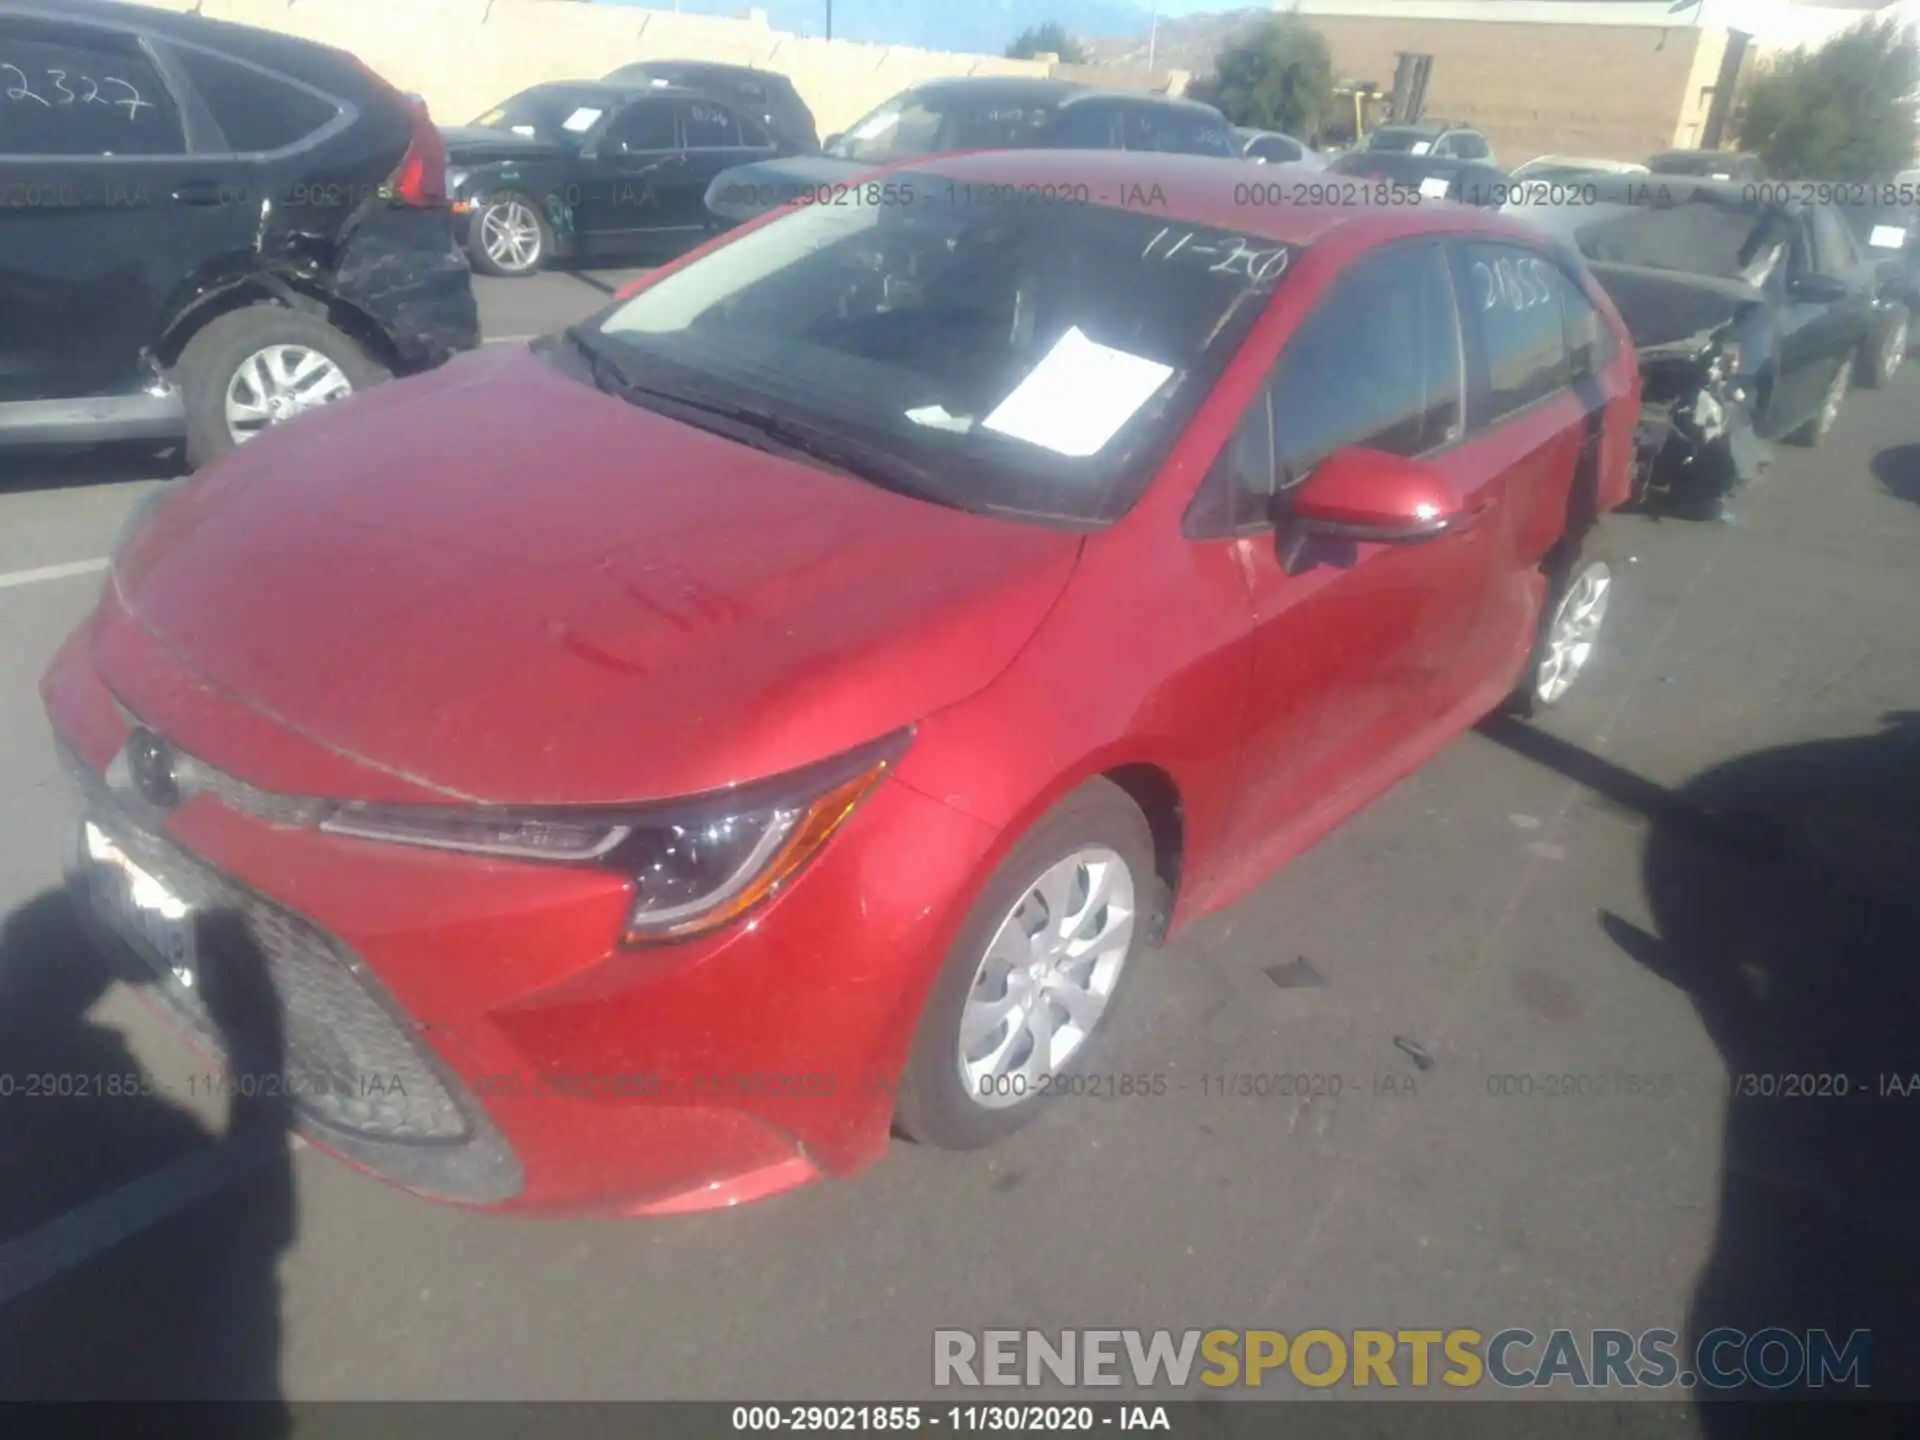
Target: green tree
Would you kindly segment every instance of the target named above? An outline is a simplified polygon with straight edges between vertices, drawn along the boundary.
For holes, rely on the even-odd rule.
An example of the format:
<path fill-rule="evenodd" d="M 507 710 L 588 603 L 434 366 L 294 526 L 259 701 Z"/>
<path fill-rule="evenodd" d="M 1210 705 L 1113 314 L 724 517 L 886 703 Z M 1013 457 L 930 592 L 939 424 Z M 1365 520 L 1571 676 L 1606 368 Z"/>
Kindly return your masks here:
<path fill-rule="evenodd" d="M 1866 180 L 1882 178 L 1913 164 L 1917 125 L 1911 96 L 1920 86 L 1920 49 L 1913 32 L 1890 21 L 1867 21 L 1812 51 L 1796 50 L 1756 76 L 1745 96 L 1739 122 L 1742 147 L 1759 155 L 1771 175 L 1786 179 Z"/>
<path fill-rule="evenodd" d="M 1040 54 L 1055 54 L 1065 64 L 1084 64 L 1087 58 L 1084 47 L 1058 22 L 1047 22 L 1027 29 L 1004 52 L 1008 58 L 1031 59 Z"/>
<path fill-rule="evenodd" d="M 1190 96 L 1214 105 L 1235 125 L 1307 135 L 1316 130 L 1332 110 L 1335 75 L 1327 42 L 1296 11 L 1268 18 L 1234 38 L 1220 51 L 1213 74 L 1189 89 Z"/>

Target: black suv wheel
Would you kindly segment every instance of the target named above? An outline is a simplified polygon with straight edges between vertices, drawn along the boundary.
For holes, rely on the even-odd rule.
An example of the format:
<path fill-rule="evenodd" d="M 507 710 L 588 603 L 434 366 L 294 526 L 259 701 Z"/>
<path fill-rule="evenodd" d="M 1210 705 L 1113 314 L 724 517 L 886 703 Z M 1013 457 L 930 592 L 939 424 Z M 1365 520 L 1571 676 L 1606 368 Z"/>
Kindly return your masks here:
<path fill-rule="evenodd" d="M 258 433 L 389 378 L 390 372 L 349 336 L 315 317 L 274 305 L 254 305 L 222 315 L 198 332 L 185 348 L 174 371 L 187 409 L 187 460 L 195 470 L 228 453 Z"/>

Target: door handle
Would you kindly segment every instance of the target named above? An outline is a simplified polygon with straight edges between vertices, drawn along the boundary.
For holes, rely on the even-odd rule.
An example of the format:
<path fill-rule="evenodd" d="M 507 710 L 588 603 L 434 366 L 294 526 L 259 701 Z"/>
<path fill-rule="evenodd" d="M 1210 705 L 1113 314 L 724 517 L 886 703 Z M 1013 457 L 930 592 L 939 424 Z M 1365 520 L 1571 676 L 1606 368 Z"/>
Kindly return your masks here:
<path fill-rule="evenodd" d="M 194 206 L 215 206 L 224 202 L 227 197 L 227 188 L 216 181 L 205 179 L 185 180 L 171 192 L 171 199 L 177 203 Z"/>

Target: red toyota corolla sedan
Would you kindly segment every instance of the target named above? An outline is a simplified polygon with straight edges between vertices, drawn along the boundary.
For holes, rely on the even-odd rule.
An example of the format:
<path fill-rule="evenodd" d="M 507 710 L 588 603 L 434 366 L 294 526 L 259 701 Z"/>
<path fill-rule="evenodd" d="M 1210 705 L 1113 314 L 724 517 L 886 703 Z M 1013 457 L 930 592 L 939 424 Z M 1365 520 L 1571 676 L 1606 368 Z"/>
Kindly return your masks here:
<path fill-rule="evenodd" d="M 1558 700 L 1594 648 L 1612 582 L 1595 521 L 1625 499 L 1639 382 L 1626 332 L 1576 258 L 1508 221 L 1355 183 L 1352 204 L 1270 205 L 1276 173 L 1187 157 L 1061 152 L 952 157 L 760 222 L 692 254 L 560 338 L 492 352 L 274 431 L 165 497 L 121 542 L 101 604 L 55 659 L 42 692 L 82 798 L 73 872 L 95 934 L 254 1085 L 283 1087 L 308 1138 L 413 1191 L 466 1205 L 653 1214 L 730 1203 L 871 1162 L 894 1127 L 931 1144 L 973 1147 L 1019 1127 L 1063 1077 L 1091 1074 L 1100 1022 L 1150 945 L 1240 895 L 1493 709 Z"/>

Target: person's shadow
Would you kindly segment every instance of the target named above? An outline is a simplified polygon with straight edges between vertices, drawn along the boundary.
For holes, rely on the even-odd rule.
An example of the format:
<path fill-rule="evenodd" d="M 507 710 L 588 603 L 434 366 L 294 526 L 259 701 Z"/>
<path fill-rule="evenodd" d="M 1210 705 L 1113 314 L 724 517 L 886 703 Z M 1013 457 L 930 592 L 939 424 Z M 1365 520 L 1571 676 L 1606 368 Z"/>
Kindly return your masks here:
<path fill-rule="evenodd" d="M 117 972 L 84 932 L 69 894 L 50 890 L 15 910 L 0 927 L 0 1400 L 234 1400 L 254 1403 L 200 1413 L 218 1433 L 262 1437 L 288 1433 L 279 1381 L 280 1331 L 277 1261 L 295 1234 L 288 1107 L 281 1098 L 282 1030 L 262 957 L 230 915 L 202 919 L 203 948 L 211 955 L 198 989 L 230 1055 L 226 1069 L 204 1060 L 193 1078 L 158 1082 L 138 1064 L 119 1032 L 88 1017 Z M 178 1101 L 189 1086 L 224 1098 L 226 1129 L 216 1133 Z"/>
<path fill-rule="evenodd" d="M 1920 716 L 1899 712 L 1866 736 L 1792 745 L 1741 756 L 1669 791 L 1536 729 L 1496 726 L 1490 736 L 1651 819 L 1642 865 L 1652 929 L 1603 911 L 1601 926 L 1630 955 L 1687 993 L 1728 1070 L 1717 1231 L 1688 1315 L 1687 1358 L 1723 1328 L 1752 1336 L 1776 1327 L 1800 1338 L 1773 1346 L 1757 1363 L 1780 1384 L 1694 1390 L 1697 1398 L 1920 1400 L 1920 930 Z M 1702 1432 L 1711 1437 L 1782 1434 L 1791 1417 L 1809 1423 L 1825 1408 L 1699 1405 Z M 1825 1330 L 1833 1355 L 1816 1380 L 1817 1357 L 1793 1353 L 1811 1330 Z M 1738 1345 L 1718 1349 L 1722 1367 L 1754 1365 Z"/>

